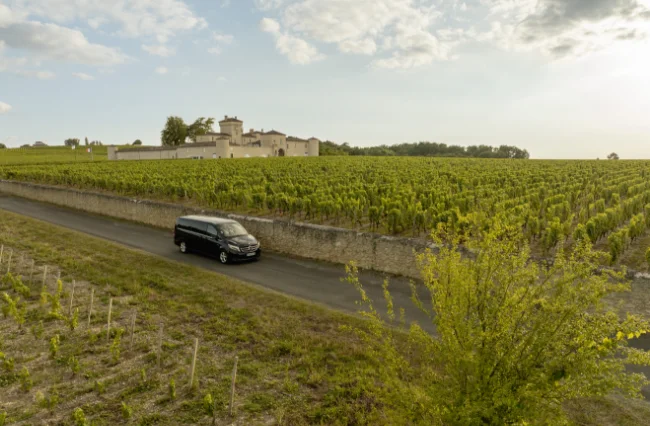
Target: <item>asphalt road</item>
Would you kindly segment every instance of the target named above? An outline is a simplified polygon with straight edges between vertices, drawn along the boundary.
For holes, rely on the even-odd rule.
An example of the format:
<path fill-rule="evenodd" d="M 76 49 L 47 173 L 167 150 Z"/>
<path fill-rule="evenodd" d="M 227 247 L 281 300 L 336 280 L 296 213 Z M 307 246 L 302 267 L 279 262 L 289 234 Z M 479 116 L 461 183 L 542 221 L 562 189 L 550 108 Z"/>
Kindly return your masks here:
<path fill-rule="evenodd" d="M 354 301 L 359 300 L 359 295 L 352 285 L 340 281 L 346 276 L 343 265 L 288 257 L 279 254 L 264 251 L 260 260 L 256 262 L 227 265 L 220 264 L 217 260 L 193 254 L 181 254 L 173 242 L 172 230 L 167 231 L 156 228 L 83 212 L 58 206 L 0 194 L 0 208 L 71 229 L 109 240 L 177 261 L 184 262 L 226 275 L 273 290 L 340 310 L 351 312 L 358 312 L 359 308 Z M 360 278 L 366 292 L 371 299 L 377 301 L 377 306 L 384 306 L 382 286 L 385 278 L 389 278 L 390 288 L 396 309 L 405 308 L 407 320 L 417 320 L 421 326 L 432 329 L 431 321 L 412 304 L 410 287 L 407 279 L 368 271 L 361 273 Z"/>
<path fill-rule="evenodd" d="M 343 266 L 329 263 L 293 258 L 265 251 L 259 262 L 228 265 L 222 265 L 216 260 L 190 254 L 181 254 L 173 243 L 171 230 L 168 231 L 48 204 L 0 194 L 0 208 L 132 247 L 157 255 L 217 272 L 276 291 L 347 312 L 358 312 L 359 308 L 355 303 L 360 297 L 352 285 L 340 281 L 345 275 Z M 430 320 L 412 304 L 408 279 L 366 271 L 361 274 L 361 281 L 368 296 L 375 301 L 379 311 L 384 312 L 382 283 L 388 277 L 396 311 L 404 307 L 407 321 L 416 321 L 424 328 L 430 331 L 434 328 Z M 631 342 L 634 347 L 650 350 L 650 334 Z M 650 378 L 650 368 L 631 367 L 634 371 L 643 372 Z M 643 391 L 645 398 L 650 399 L 650 386 Z"/>

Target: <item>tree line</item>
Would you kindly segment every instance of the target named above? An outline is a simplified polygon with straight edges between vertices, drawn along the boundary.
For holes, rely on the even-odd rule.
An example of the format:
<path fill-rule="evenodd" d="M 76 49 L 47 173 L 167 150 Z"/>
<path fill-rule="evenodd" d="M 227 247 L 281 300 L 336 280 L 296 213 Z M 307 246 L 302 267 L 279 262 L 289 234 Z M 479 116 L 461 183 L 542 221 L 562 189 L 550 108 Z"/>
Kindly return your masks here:
<path fill-rule="evenodd" d="M 320 143 L 320 156 L 327 156 L 347 155 L 352 156 L 414 156 L 437 157 L 461 157 L 484 158 L 502 158 L 527 159 L 531 156 L 528 151 L 515 146 L 503 145 L 496 147 L 485 145 L 470 146 L 448 145 L 443 143 L 429 142 L 405 143 L 394 145 L 384 145 L 369 147 L 357 147 L 351 146 L 347 143 L 339 144 L 329 141 L 325 141 Z"/>

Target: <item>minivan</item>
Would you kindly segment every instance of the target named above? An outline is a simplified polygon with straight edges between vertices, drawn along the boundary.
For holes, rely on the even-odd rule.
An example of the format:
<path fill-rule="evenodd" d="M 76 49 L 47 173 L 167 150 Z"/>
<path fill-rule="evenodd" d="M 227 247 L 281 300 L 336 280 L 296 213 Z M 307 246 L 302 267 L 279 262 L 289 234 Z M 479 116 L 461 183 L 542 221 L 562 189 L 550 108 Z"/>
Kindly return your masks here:
<path fill-rule="evenodd" d="M 254 236 L 250 235 L 240 223 L 234 220 L 214 217 L 193 215 L 180 217 L 176 220 L 174 231 L 174 242 L 180 249 L 181 253 L 196 252 L 211 256 L 217 256 L 220 262 L 224 264 L 239 261 L 259 259 L 261 254 L 260 244 Z"/>

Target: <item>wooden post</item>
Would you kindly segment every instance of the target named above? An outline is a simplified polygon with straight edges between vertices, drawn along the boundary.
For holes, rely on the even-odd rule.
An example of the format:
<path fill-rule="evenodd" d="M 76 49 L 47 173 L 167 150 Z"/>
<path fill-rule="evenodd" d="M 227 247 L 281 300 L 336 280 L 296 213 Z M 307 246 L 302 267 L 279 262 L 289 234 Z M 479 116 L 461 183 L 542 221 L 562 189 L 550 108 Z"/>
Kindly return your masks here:
<path fill-rule="evenodd" d="M 195 338 L 194 345 L 194 350 L 192 362 L 191 366 L 190 379 L 190 388 L 192 388 L 194 384 L 194 379 L 196 363 L 198 350 L 198 345 L 199 341 L 198 338 Z"/>
<path fill-rule="evenodd" d="M 30 274 L 29 279 L 30 283 L 32 283 L 33 277 L 34 268 L 35 264 L 34 259 L 32 259 L 31 264 L 30 270 Z"/>
<path fill-rule="evenodd" d="M 107 327 L 107 341 L 110 340 L 110 335 L 111 319 L 112 307 L 113 303 L 113 299 L 111 298 L 110 297 L 109 302 L 108 316 Z"/>
<path fill-rule="evenodd" d="M 44 290 L 46 287 L 47 268 L 47 266 L 48 265 L 44 266 L 44 271 L 43 273 L 42 286 Z"/>
<path fill-rule="evenodd" d="M 61 276 L 61 272 L 60 269 L 57 273 L 57 278 L 56 276 L 57 281 L 59 281 Z"/>
<path fill-rule="evenodd" d="M 4 250 L 4 245 L 1 245 L 0 248 L 0 265 L 2 262 Z"/>
<path fill-rule="evenodd" d="M 24 253 L 21 253 L 21 255 L 18 262 L 16 266 L 16 271 L 19 272 L 20 272 L 21 269 L 24 261 Z"/>
<path fill-rule="evenodd" d="M 7 273 L 10 273 L 11 263 L 13 252 L 13 250 L 11 250 L 9 254 L 8 260 Z"/>
<path fill-rule="evenodd" d="M 231 417 L 233 414 L 234 397 L 235 393 L 235 387 L 237 370 L 238 360 L 238 356 L 236 356 L 235 359 L 232 375 L 231 387 L 230 402 L 229 413 Z"/>
<path fill-rule="evenodd" d="M 90 302 L 89 306 L 88 315 L 88 328 L 90 328 L 92 312 L 94 299 L 94 288 L 91 288 Z"/>
<path fill-rule="evenodd" d="M 159 370 L 161 367 L 162 350 L 163 330 L 163 323 L 160 323 L 159 333 L 158 340 L 158 357 L 157 362 Z"/>
<path fill-rule="evenodd" d="M 68 316 L 70 317 L 72 316 L 72 312 L 74 296 L 75 289 L 76 283 L 74 279 L 72 283 L 72 288 L 71 292 L 69 308 Z"/>
<path fill-rule="evenodd" d="M 133 344 L 134 336 L 134 332 L 136 320 L 137 311 L 134 310 L 132 314 L 131 325 L 130 347 L 130 349 L 132 348 Z"/>

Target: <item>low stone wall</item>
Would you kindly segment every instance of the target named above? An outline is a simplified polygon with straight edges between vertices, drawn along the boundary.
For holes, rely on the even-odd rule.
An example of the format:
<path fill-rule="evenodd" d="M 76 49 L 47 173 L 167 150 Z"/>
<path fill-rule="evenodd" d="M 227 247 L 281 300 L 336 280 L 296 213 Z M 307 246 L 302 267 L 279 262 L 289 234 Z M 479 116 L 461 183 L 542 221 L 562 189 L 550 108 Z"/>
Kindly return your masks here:
<path fill-rule="evenodd" d="M 419 278 L 419 274 L 414 253 L 424 251 L 429 245 L 425 240 L 387 236 L 371 233 L 362 233 L 346 229 L 295 222 L 278 219 L 268 219 L 188 207 L 178 204 L 151 201 L 60 187 L 4 180 L 0 180 L 0 192 L 89 212 L 146 224 L 161 228 L 172 229 L 178 216 L 190 214 L 201 214 L 231 218 L 238 221 L 260 240 L 263 249 L 308 258 L 343 264 L 352 260 L 356 261 L 359 267 L 408 277 Z"/>

